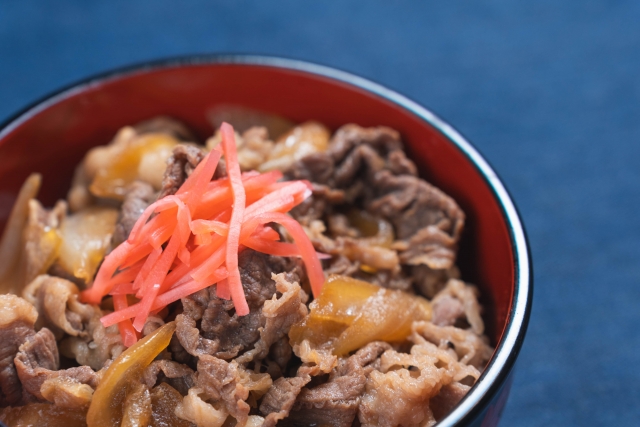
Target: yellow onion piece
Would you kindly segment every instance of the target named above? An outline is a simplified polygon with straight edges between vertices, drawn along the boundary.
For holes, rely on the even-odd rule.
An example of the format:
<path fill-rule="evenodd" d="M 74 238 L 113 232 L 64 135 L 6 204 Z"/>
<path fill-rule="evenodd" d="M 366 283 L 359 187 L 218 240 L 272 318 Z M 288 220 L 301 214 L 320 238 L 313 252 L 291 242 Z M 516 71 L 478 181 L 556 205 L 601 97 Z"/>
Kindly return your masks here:
<path fill-rule="evenodd" d="M 73 409 L 63 408 L 47 403 L 30 403 L 24 406 L 3 408 L 0 412 L 0 420 L 6 425 L 12 427 L 31 427 L 35 426 L 42 427 L 87 427 L 85 419 L 86 415 L 86 408 L 82 409 Z"/>
<path fill-rule="evenodd" d="M 128 186 L 137 179 L 141 179 L 153 185 L 157 190 L 160 186 L 167 159 L 171 156 L 173 148 L 179 143 L 176 139 L 166 134 L 145 134 L 137 137 L 129 143 L 122 146 L 119 153 L 110 157 L 110 161 L 98 168 L 89 189 L 95 196 L 123 200 Z"/>
<path fill-rule="evenodd" d="M 326 151 L 329 143 L 330 133 L 326 127 L 318 122 L 308 121 L 297 126 L 279 138 L 267 159 L 259 168 L 261 172 L 273 170 L 285 170 L 296 161 L 311 154 Z"/>
<path fill-rule="evenodd" d="M 335 355 L 341 356 L 359 348 L 372 341 L 402 342 L 410 335 L 412 322 L 420 320 L 431 320 L 431 304 L 424 298 L 401 291 L 387 289 L 345 276 L 334 275 L 327 280 L 319 297 L 310 304 L 310 313 L 305 319 L 292 327 L 289 336 L 292 344 L 299 344 L 305 339 L 318 346 L 329 347 Z"/>
<path fill-rule="evenodd" d="M 167 347 L 176 328 L 175 322 L 169 322 L 161 327 L 126 350 L 111 364 L 104 374 L 94 394 L 87 416 L 88 427 L 115 427 L 120 426 L 123 415 L 123 403 L 127 397 L 127 393 L 139 379 L 144 369 Z"/>
<path fill-rule="evenodd" d="M 59 247 L 59 254 L 58 263 L 68 272 L 88 283 L 92 279 L 109 246 L 112 235 L 115 229 L 118 213 L 117 209 L 102 207 L 91 207 L 69 216 L 64 220 L 60 227 L 61 243 Z"/>
<path fill-rule="evenodd" d="M 386 248 L 390 248 L 395 238 L 393 228 L 393 227 L 389 222 L 381 218 L 373 216 L 367 212 L 354 209 L 349 211 L 348 215 L 349 223 L 359 231 L 363 239 L 363 241 L 370 245 L 379 246 Z"/>
<path fill-rule="evenodd" d="M 30 200 L 36 197 L 41 185 L 42 177 L 38 174 L 31 174 L 26 180 L 22 186 L 7 222 L 5 228 L 0 237 L 0 293 L 9 293 L 20 294 L 25 283 L 24 272 L 21 268 L 21 264 L 26 262 L 20 258 L 24 256 L 23 231 L 28 221 L 29 207 Z"/>

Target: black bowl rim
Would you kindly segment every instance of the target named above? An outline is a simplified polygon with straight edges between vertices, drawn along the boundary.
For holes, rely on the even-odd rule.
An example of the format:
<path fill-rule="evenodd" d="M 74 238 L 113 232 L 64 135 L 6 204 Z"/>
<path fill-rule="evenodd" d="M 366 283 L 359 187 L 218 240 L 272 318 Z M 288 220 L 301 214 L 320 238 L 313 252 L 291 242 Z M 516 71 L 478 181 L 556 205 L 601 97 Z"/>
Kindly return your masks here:
<path fill-rule="evenodd" d="M 508 191 L 494 170 L 474 146 L 450 125 L 429 110 L 406 96 L 368 79 L 335 68 L 296 59 L 262 55 L 228 54 L 205 54 L 161 59 L 118 68 L 80 80 L 39 99 L 5 120 L 0 126 L 0 141 L 13 130 L 35 115 L 60 101 L 97 85 L 129 76 L 161 69 L 203 65 L 238 65 L 270 67 L 311 74 L 356 87 L 397 105 L 426 122 L 442 134 L 463 153 L 478 171 L 492 191 L 500 206 L 503 217 L 508 227 L 512 243 L 515 274 L 515 289 L 513 302 L 507 321 L 507 327 L 493 357 L 473 388 L 450 414 L 437 424 L 441 427 L 465 425 L 474 421 L 492 400 L 510 375 L 525 338 L 532 306 L 533 288 L 533 274 L 531 254 L 526 233 L 517 209 Z"/>

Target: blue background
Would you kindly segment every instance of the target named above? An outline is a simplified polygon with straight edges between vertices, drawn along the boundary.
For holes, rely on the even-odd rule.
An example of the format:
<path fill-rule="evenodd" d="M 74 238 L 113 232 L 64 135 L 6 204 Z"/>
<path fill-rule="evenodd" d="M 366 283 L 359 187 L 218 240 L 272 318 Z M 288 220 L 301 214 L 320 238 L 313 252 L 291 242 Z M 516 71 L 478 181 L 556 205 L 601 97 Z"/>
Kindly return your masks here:
<path fill-rule="evenodd" d="M 427 106 L 464 133 L 490 161 L 507 184 L 523 216 L 533 251 L 536 283 L 533 316 L 502 426 L 640 426 L 640 81 L 640 1 L 543 0 L 539 1 L 279 1 L 121 1 L 97 2 L 61 0 L 47 1 L 0 1 L 0 120 L 48 92 L 91 74 L 135 62 L 191 53 L 238 52 L 273 54 L 309 60 L 351 71 L 389 86 Z"/>

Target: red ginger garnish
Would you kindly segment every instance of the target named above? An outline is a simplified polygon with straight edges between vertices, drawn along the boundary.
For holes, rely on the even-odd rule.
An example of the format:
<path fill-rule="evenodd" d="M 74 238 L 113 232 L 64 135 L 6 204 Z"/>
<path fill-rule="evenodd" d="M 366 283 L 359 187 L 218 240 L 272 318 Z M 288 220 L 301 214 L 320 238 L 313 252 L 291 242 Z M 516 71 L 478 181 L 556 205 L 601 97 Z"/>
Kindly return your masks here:
<path fill-rule="evenodd" d="M 222 152 L 215 148 L 208 154 L 174 195 L 164 197 L 148 207 L 137 221 L 127 240 L 116 248 L 106 257 L 99 270 L 92 287 L 82 293 L 81 300 L 98 305 L 105 296 L 112 295 L 115 311 L 101 318 L 104 327 L 118 324 L 125 346 L 131 346 L 136 342 L 149 315 L 158 312 L 173 302 L 215 284 L 218 298 L 232 299 L 238 316 L 248 315 L 249 311 L 238 269 L 238 254 L 246 247 L 272 255 L 283 256 L 299 256 L 303 259 L 314 296 L 318 295 L 324 283 L 324 275 L 319 258 L 301 225 L 286 213 L 311 195 L 311 184 L 306 181 L 276 182 L 283 177 L 280 172 L 274 171 L 263 174 L 252 172 L 241 173 L 237 157 L 234 129 L 225 122 L 221 125 Z M 222 153 L 226 159 L 227 177 L 211 181 Z M 280 235 L 267 225 L 271 223 L 280 224 L 294 240 L 293 244 L 279 241 Z M 130 306 L 130 299 L 139 300 Z"/>

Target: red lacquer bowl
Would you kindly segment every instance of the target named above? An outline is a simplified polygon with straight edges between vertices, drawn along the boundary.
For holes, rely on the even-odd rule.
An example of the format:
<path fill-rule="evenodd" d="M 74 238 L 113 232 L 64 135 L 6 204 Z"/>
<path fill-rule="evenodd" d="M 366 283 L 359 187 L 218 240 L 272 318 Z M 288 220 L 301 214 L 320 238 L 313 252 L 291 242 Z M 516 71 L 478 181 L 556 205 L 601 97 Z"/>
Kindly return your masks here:
<path fill-rule="evenodd" d="M 40 199 L 48 205 L 65 196 L 75 166 L 90 147 L 108 142 L 120 127 L 163 114 L 185 121 L 203 140 L 213 132 L 205 113 L 220 104 L 234 104 L 281 115 L 295 121 L 315 119 L 334 129 L 351 122 L 364 126 L 386 125 L 400 131 L 411 158 L 417 163 L 422 176 L 456 199 L 468 218 L 460 248 L 459 262 L 464 280 L 477 284 L 481 289 L 488 334 L 496 350 L 481 378 L 455 410 L 440 422 L 439 426 L 493 426 L 497 424 L 509 392 L 514 364 L 522 344 L 531 309 L 532 289 L 532 273 L 528 245 L 520 218 L 510 197 L 496 174 L 483 158 L 460 134 L 429 111 L 397 93 L 364 79 L 334 69 L 293 60 L 250 56 L 214 56 L 171 60 L 129 68 L 90 79 L 54 94 L 19 113 L 0 128 L 0 228 L 2 228 L 21 184 L 30 173 L 39 172 L 44 176 Z"/>

